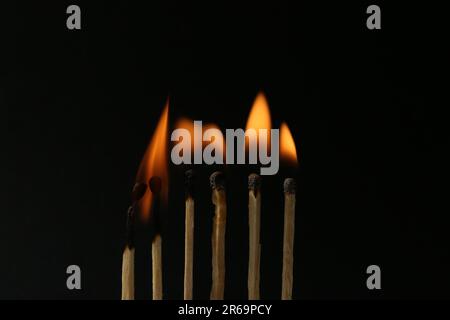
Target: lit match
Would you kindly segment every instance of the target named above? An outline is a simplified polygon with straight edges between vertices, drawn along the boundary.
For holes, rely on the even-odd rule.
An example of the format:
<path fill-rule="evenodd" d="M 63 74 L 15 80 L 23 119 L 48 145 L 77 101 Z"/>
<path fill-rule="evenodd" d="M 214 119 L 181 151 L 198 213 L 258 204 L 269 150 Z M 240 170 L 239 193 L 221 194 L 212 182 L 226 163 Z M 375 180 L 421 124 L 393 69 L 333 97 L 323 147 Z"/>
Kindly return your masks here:
<path fill-rule="evenodd" d="M 162 275 L 162 246 L 160 218 L 161 210 L 167 203 L 169 182 L 168 171 L 168 158 L 167 154 L 168 136 L 169 105 L 168 100 L 161 115 L 152 138 L 141 162 L 136 180 L 148 182 L 150 191 L 145 194 L 139 204 L 139 211 L 143 221 L 154 223 L 155 235 L 152 242 L 152 284 L 153 300 L 159 300 L 163 298 Z"/>
<path fill-rule="evenodd" d="M 260 235 L 261 199 L 260 185 L 261 187 L 261 177 L 257 174 L 253 173 L 248 176 L 249 201 L 248 199 L 249 219 L 249 253 L 248 276 L 248 300 L 260 300 L 260 256 L 261 252 Z M 268 158 L 271 144 L 271 134 L 268 133 L 271 129 L 271 116 L 268 102 L 263 92 L 259 92 L 254 100 L 246 125 L 246 133 L 253 129 L 257 134 L 257 143 L 261 149 L 259 151 L 260 156 L 265 153 Z M 253 150 L 253 156 L 250 136 L 246 142 L 246 149 L 249 159 L 256 157 Z"/>
<path fill-rule="evenodd" d="M 284 229 L 283 252 L 282 286 L 282 300 L 292 300 L 293 278 L 294 250 L 295 213 L 296 197 L 296 184 L 294 178 L 286 178 L 284 182 Z M 297 165 L 297 155 L 295 143 L 291 133 L 286 123 L 282 123 L 280 130 L 280 153 L 284 160 L 296 168 Z"/>

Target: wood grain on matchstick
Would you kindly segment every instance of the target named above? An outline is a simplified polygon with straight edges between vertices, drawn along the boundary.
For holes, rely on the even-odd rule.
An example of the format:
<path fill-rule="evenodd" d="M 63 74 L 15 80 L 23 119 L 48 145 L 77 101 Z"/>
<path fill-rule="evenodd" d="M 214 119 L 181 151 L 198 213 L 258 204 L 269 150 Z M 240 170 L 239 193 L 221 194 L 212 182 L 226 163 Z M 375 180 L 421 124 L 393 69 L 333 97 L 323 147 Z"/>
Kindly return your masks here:
<path fill-rule="evenodd" d="M 284 209 L 284 231 L 283 254 L 282 286 L 282 300 L 292 300 L 293 275 L 293 260 L 295 221 L 296 188 L 294 179 L 287 178 L 284 183 L 285 204 Z"/>
<path fill-rule="evenodd" d="M 261 202 L 261 196 L 260 189 L 261 179 L 259 175 L 255 174 L 251 174 L 248 179 L 249 197 L 249 255 L 248 278 L 248 300 L 260 300 L 260 253 L 261 249 L 260 242 L 260 224 Z"/>
<path fill-rule="evenodd" d="M 213 220 L 212 247 L 212 285 L 210 297 L 211 300 L 223 300 L 224 296 L 225 276 L 225 242 L 226 222 L 227 208 L 226 203 L 225 180 L 223 174 L 220 172 L 216 172 L 211 175 L 210 179 L 212 190 L 212 201 L 215 206 L 215 214 Z"/>

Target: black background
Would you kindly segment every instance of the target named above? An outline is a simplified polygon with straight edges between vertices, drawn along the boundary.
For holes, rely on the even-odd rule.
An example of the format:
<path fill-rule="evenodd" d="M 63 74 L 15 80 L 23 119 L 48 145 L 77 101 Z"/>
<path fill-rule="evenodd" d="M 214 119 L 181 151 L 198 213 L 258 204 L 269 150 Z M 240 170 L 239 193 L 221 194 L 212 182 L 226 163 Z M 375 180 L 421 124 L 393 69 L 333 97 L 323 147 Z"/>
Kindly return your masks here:
<path fill-rule="evenodd" d="M 445 110 L 449 99 L 444 97 L 448 79 L 445 19 L 439 16 L 444 10 L 435 4 L 380 4 L 382 11 L 382 30 L 367 30 L 366 23 L 368 2 L 353 3 L 304 1 L 295 5 L 283 2 L 249 4 L 220 2 L 210 5 L 171 1 L 142 4 L 104 1 L 89 2 L 63 2 L 51 4 L 39 2 L 17 3 L 2 10 L 6 17 L 4 56 L 2 61 L 0 101 L 6 124 L 5 174 L 6 200 L 1 202 L 2 222 L 0 298 L 75 299 L 119 299 L 120 293 L 121 256 L 125 238 L 125 214 L 137 169 L 167 96 L 171 98 L 170 113 L 171 124 L 180 116 L 217 123 L 222 129 L 244 127 L 253 99 L 260 89 L 267 94 L 275 128 L 284 120 L 291 126 L 301 164 L 295 175 L 299 185 L 296 226 L 294 299 L 340 298 L 449 298 L 450 276 L 447 188 L 449 134 Z M 245 299 L 248 255 L 246 181 L 250 168 L 227 166 L 229 207 L 227 238 L 227 267 L 226 298 Z M 281 288 L 282 222 L 282 179 L 293 172 L 283 167 L 278 176 L 264 178 L 263 193 L 261 291 L 262 298 L 279 299 Z M 171 165 L 170 208 L 164 220 L 164 297 L 171 299 L 182 299 L 184 219 L 183 168 Z M 207 176 L 219 167 L 199 167 L 195 252 L 194 299 L 208 299 L 210 286 L 210 239 L 212 208 Z M 141 226 L 137 243 L 136 296 L 140 299 L 151 298 L 150 242 Z M 69 291 L 66 287 L 66 266 L 77 263 L 82 269 L 82 291 Z M 79 4 L 82 11 L 82 31 L 67 30 L 65 8 L 70 4 Z M 382 269 L 382 291 L 366 290 L 366 268 L 375 263 Z"/>

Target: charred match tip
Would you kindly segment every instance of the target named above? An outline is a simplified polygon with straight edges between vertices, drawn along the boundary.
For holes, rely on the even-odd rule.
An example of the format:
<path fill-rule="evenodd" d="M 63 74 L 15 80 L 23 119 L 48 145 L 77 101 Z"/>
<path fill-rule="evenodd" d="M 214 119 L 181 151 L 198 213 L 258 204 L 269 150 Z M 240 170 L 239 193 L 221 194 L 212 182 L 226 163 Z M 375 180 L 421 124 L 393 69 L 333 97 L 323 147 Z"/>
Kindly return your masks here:
<path fill-rule="evenodd" d="M 210 184 L 212 189 L 219 190 L 224 190 L 225 188 L 225 176 L 222 172 L 218 171 L 216 172 L 214 172 L 210 177 Z"/>
<path fill-rule="evenodd" d="M 296 193 L 296 183 L 294 179 L 292 178 L 286 178 L 284 182 L 284 193 L 292 194 Z"/>
<path fill-rule="evenodd" d="M 137 182 L 134 186 L 132 192 L 132 201 L 135 202 L 139 201 L 144 195 L 147 189 L 147 184 L 141 182 Z"/>
<path fill-rule="evenodd" d="M 126 244 L 128 247 L 129 248 L 133 248 L 134 246 L 134 210 L 133 206 L 130 206 L 127 213 L 126 233 Z"/>
<path fill-rule="evenodd" d="M 127 217 L 128 219 L 127 223 L 131 222 L 134 216 L 134 210 L 133 206 L 130 206 L 128 209 L 127 213 Z"/>
<path fill-rule="evenodd" d="M 154 176 L 149 181 L 149 187 L 152 193 L 156 194 L 160 193 L 162 186 L 162 181 L 160 177 Z"/>
<path fill-rule="evenodd" d="M 195 172 L 192 170 L 187 170 L 185 173 L 185 186 L 186 198 L 195 196 L 194 195 L 194 188 L 195 176 Z"/>
<path fill-rule="evenodd" d="M 249 175 L 248 180 L 248 186 L 249 190 L 257 191 L 260 189 L 261 185 L 261 177 L 257 174 L 253 173 Z"/>

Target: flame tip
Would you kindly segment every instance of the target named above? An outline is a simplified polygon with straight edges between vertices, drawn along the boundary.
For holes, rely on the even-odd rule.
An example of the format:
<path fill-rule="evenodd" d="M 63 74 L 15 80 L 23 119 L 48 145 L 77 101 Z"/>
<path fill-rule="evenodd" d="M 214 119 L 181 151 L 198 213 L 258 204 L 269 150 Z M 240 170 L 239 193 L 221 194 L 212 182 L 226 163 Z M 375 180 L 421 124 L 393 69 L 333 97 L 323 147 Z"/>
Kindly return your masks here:
<path fill-rule="evenodd" d="M 298 163 L 297 152 L 295 142 L 289 127 L 285 121 L 284 120 L 281 124 L 280 129 L 280 154 L 283 159 L 286 160 L 296 167 L 297 167 Z"/>

